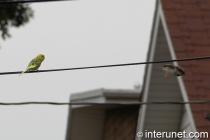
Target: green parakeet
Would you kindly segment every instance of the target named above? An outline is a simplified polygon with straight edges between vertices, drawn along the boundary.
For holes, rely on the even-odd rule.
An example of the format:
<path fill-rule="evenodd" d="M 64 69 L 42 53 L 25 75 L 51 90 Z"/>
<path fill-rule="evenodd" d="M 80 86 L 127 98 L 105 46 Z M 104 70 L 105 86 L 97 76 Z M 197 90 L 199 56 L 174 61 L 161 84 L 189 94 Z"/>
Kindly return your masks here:
<path fill-rule="evenodd" d="M 38 72 L 38 69 L 43 61 L 44 61 L 45 57 L 43 54 L 39 54 L 36 58 L 32 59 L 30 63 L 29 62 L 28 66 L 25 71 L 22 72 L 19 76 L 23 74 L 24 72 L 32 70 L 37 70 Z"/>

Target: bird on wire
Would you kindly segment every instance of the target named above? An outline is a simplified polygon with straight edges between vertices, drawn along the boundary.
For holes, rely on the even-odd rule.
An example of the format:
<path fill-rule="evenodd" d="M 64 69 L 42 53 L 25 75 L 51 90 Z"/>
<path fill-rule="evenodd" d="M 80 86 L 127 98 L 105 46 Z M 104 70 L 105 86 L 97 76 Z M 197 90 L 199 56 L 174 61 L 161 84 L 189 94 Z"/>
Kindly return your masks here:
<path fill-rule="evenodd" d="M 186 74 L 183 68 L 179 66 L 175 66 L 172 64 L 165 64 L 162 68 L 162 69 L 165 73 L 164 78 L 166 81 L 169 79 L 169 75 L 179 76 L 186 75 Z"/>
<path fill-rule="evenodd" d="M 38 68 L 42 65 L 40 64 L 44 61 L 45 57 L 43 54 L 39 54 L 38 56 L 31 60 L 31 61 L 28 65 L 28 66 L 25 71 L 22 72 L 19 76 L 20 76 L 27 71 L 31 72 L 29 71 L 31 70 L 37 70 L 39 73 Z"/>

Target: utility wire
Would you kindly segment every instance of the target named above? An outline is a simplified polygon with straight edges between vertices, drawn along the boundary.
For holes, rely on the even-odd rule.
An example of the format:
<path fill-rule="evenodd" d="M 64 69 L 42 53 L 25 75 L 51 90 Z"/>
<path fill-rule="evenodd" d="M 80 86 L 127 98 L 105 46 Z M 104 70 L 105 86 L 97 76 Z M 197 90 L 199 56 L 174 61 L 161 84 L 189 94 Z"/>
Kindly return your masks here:
<path fill-rule="evenodd" d="M 32 3 L 45 2 L 55 2 L 58 1 L 56 2 L 63 1 L 74 1 L 72 0 L 27 0 L 17 1 L 19 0 L 13 1 L 7 1 L 3 0 L 5 1 L 0 1 L 0 5 L 9 4 L 19 4 L 23 3 L 21 4 L 26 3 Z"/>
<path fill-rule="evenodd" d="M 138 65 L 147 64 L 162 63 L 170 62 L 179 61 L 190 61 L 195 60 L 210 59 L 210 56 L 205 56 L 203 57 L 199 57 L 187 58 L 172 60 L 165 60 L 155 61 L 147 62 L 131 63 L 122 64 L 106 65 L 97 66 L 81 67 L 72 68 L 56 69 L 40 70 L 38 71 L 41 72 L 47 72 L 60 71 L 75 70 L 88 69 L 99 68 L 114 67 L 125 66 Z M 13 72 L 4 72 L 0 73 L 0 75 L 6 75 L 15 74 L 19 74 L 23 71 L 17 71 Z M 37 71 L 31 71 L 29 72 L 24 72 L 27 73 L 37 73 Z"/>
<path fill-rule="evenodd" d="M 210 100 L 201 100 L 199 101 L 191 101 L 187 102 L 181 101 L 160 101 L 146 102 L 142 102 L 126 103 L 105 103 L 83 102 L 72 102 L 68 103 L 62 102 L 64 103 L 60 102 L 24 102 L 8 103 L 0 102 L 0 105 L 142 105 L 159 104 L 172 104 L 176 105 L 191 104 L 203 104 L 210 103 Z"/>

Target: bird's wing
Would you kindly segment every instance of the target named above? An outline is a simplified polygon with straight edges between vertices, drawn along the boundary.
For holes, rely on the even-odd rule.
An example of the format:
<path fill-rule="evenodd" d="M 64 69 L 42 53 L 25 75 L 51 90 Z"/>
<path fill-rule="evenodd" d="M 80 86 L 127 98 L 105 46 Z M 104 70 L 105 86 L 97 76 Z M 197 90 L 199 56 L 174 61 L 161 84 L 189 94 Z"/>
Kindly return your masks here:
<path fill-rule="evenodd" d="M 166 64 L 162 67 L 167 67 L 174 68 L 174 65 L 172 64 Z"/>
<path fill-rule="evenodd" d="M 29 68 L 31 65 L 38 65 L 40 62 L 41 61 L 37 58 L 33 58 L 35 59 L 32 59 L 28 65 Z"/>
<path fill-rule="evenodd" d="M 33 58 L 35 59 L 32 59 L 28 65 L 28 66 L 25 71 L 22 72 L 19 76 L 20 76 L 27 71 L 31 69 L 33 69 L 37 67 L 37 65 L 41 64 L 40 60 L 37 58 Z"/>
<path fill-rule="evenodd" d="M 183 74 L 186 75 L 185 71 L 182 67 L 178 66 L 176 67 L 178 71 L 179 71 Z"/>

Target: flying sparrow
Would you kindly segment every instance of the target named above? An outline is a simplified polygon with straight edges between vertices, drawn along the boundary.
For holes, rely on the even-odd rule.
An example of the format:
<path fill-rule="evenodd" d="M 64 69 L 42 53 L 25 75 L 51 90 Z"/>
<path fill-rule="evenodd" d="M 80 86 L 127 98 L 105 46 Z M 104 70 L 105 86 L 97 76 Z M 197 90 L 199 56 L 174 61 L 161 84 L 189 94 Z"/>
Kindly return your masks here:
<path fill-rule="evenodd" d="M 165 71 L 164 79 L 167 80 L 169 79 L 169 75 L 180 76 L 185 75 L 185 73 L 184 69 L 179 66 L 175 66 L 172 64 L 165 64 L 162 68 L 163 71 Z"/>

